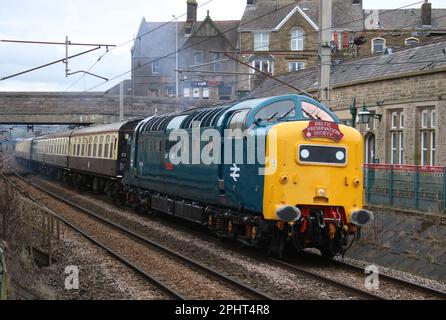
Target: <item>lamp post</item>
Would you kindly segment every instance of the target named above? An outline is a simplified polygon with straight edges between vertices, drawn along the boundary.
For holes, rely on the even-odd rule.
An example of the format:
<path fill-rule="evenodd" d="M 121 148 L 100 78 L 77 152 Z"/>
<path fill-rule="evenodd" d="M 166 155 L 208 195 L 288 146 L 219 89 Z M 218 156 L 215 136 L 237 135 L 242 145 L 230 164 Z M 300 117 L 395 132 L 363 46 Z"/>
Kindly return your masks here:
<path fill-rule="evenodd" d="M 382 114 L 375 114 L 370 112 L 367 107 L 364 101 L 363 106 L 359 113 L 356 107 L 356 99 L 354 96 L 352 103 L 350 107 L 350 113 L 352 116 L 352 127 L 355 128 L 356 126 L 356 119 L 358 115 L 362 124 L 366 124 L 370 122 L 370 118 L 378 119 L 380 122 L 382 118 Z"/>
<path fill-rule="evenodd" d="M 178 18 L 174 15 L 172 15 L 175 20 L 176 26 L 176 30 L 175 35 L 176 33 L 175 40 L 175 44 L 176 62 L 176 69 L 175 73 L 176 79 L 176 97 L 179 97 L 179 72 L 178 74 L 179 66 L 178 47 Z"/>

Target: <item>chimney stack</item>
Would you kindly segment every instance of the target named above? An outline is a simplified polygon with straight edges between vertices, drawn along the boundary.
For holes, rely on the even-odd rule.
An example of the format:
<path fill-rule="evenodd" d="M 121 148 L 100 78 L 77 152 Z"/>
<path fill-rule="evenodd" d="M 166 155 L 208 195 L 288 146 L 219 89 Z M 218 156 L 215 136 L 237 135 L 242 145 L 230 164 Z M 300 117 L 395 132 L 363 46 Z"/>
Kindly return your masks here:
<path fill-rule="evenodd" d="M 427 1 L 429 0 L 425 0 L 425 1 L 422 5 L 421 9 L 422 23 L 423 26 L 431 26 L 432 18 L 432 4 Z"/>
<path fill-rule="evenodd" d="M 187 22 L 191 22 L 193 23 L 197 21 L 197 9 L 198 5 L 196 0 L 187 0 Z"/>
<path fill-rule="evenodd" d="M 186 35 L 190 35 L 192 32 L 194 25 L 197 20 L 197 9 L 198 5 L 196 0 L 187 0 L 187 17 L 185 27 L 186 31 Z"/>

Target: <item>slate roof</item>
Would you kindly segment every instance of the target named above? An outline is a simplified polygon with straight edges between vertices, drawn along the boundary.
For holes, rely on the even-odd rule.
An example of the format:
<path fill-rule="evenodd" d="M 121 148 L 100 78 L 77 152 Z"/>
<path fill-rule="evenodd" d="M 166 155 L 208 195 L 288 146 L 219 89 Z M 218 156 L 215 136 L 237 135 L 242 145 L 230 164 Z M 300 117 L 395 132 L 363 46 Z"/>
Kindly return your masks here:
<path fill-rule="evenodd" d="M 422 28 L 421 9 L 401 9 L 392 11 L 386 10 L 376 10 L 378 15 L 381 28 L 385 30 L 412 29 L 417 29 Z M 432 25 L 431 29 L 436 30 L 446 29 L 446 9 L 432 9 Z M 372 10 L 364 10 L 364 18 L 365 18 L 372 13 Z"/>
<path fill-rule="evenodd" d="M 362 58 L 340 63 L 332 67 L 331 78 L 331 86 L 334 86 L 389 76 L 395 76 L 402 75 L 414 72 L 421 72 L 425 70 L 432 70 L 446 67 L 446 42 L 445 40 L 432 43 L 425 44 L 399 49 L 388 55 L 379 54 L 365 58 Z M 276 77 L 279 79 L 306 91 L 310 91 L 318 88 L 318 72 L 317 68 L 309 68 L 297 72 L 284 74 Z M 294 93 L 292 89 L 272 79 L 266 79 L 261 85 L 250 93 L 250 97 L 262 97 L 285 94 Z"/>

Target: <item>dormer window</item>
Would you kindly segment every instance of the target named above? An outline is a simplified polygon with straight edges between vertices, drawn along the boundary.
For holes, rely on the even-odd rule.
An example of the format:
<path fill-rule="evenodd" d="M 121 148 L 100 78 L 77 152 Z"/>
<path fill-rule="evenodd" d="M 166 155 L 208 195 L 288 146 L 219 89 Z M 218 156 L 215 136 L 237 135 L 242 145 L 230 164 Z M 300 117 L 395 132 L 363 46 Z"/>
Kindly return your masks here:
<path fill-rule="evenodd" d="M 376 38 L 372 40 L 372 53 L 383 53 L 386 48 L 386 40 L 383 38 Z"/>
<path fill-rule="evenodd" d="M 406 46 L 410 46 L 419 44 L 420 40 L 414 37 L 410 37 L 410 38 L 405 39 L 405 44 Z"/>
<path fill-rule="evenodd" d="M 254 36 L 254 51 L 268 51 L 269 49 L 269 33 L 265 33 L 261 32 L 263 33 L 255 33 Z"/>
<path fill-rule="evenodd" d="M 302 30 L 298 28 L 295 29 L 291 31 L 291 50 L 294 51 L 302 51 L 304 47 L 304 34 Z"/>

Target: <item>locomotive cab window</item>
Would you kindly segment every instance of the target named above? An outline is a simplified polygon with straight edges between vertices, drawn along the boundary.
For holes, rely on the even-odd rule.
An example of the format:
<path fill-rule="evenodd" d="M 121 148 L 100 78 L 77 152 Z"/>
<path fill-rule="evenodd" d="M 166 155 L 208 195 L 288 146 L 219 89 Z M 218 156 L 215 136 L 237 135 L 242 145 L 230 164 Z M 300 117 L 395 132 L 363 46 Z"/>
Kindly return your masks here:
<path fill-rule="evenodd" d="M 308 119 L 321 120 L 326 121 L 335 122 L 335 119 L 327 112 L 318 106 L 312 103 L 306 101 L 302 101 L 301 103 L 302 113 L 303 118 Z"/>
<path fill-rule="evenodd" d="M 296 114 L 295 109 L 295 105 L 293 100 L 284 100 L 282 101 L 274 102 L 264 107 L 256 113 L 255 117 L 255 121 L 259 123 L 262 122 L 276 121 L 289 118 L 294 118 Z"/>

